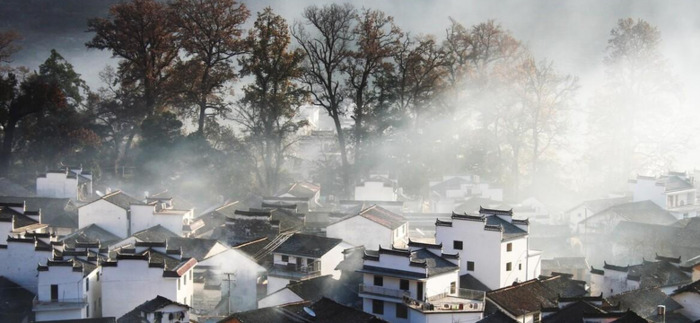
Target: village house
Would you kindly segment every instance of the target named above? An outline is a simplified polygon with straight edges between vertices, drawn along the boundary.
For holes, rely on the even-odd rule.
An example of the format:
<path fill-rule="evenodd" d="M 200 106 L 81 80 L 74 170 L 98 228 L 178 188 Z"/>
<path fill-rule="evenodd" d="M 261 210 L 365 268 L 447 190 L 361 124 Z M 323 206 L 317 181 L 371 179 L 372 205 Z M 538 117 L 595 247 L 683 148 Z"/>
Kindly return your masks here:
<path fill-rule="evenodd" d="M 262 298 L 258 302 L 258 308 L 270 307 L 305 301 L 315 302 L 325 297 L 331 299 L 340 304 L 353 307 L 361 307 L 361 300 L 358 296 L 357 291 L 357 285 L 353 286 L 347 286 L 343 281 L 334 279 L 331 275 L 325 275 L 291 282 L 284 288 L 278 290 Z"/>
<path fill-rule="evenodd" d="M 669 173 L 658 177 L 642 176 L 638 176 L 634 179 L 628 181 L 629 189 L 632 193 L 634 202 L 649 200 L 672 213 L 678 219 L 680 219 L 697 216 L 700 205 L 697 205 L 697 190 L 694 184 L 694 178 L 685 173 L 675 172 L 669 172 Z"/>
<path fill-rule="evenodd" d="M 191 307 L 194 290 L 194 268 L 198 262 L 195 258 L 184 259 L 178 251 L 166 251 L 166 243 L 154 242 L 136 242 L 134 247 L 126 247 L 110 251 L 108 260 L 102 262 L 102 316 L 120 317 L 133 309 L 140 304 L 159 295 Z"/>
<path fill-rule="evenodd" d="M 632 202 L 631 197 L 611 197 L 609 198 L 590 200 L 585 201 L 563 212 L 564 214 L 563 218 L 567 221 L 571 229 L 575 231 L 578 227 L 579 223 L 598 213 L 616 205 Z"/>
<path fill-rule="evenodd" d="M 368 179 L 355 186 L 354 191 L 354 200 L 394 201 L 397 201 L 398 197 L 397 181 L 389 179 L 388 175 L 371 175 Z"/>
<path fill-rule="evenodd" d="M 674 223 L 678 220 L 667 211 L 649 200 L 625 203 L 615 205 L 597 213 L 578 223 L 577 231 L 579 235 L 589 235 L 608 234 L 620 222 L 625 221 L 642 223 L 666 225 Z"/>
<path fill-rule="evenodd" d="M 25 232 L 18 234 L 14 234 L 8 237 L 5 244 L 0 245 L 0 276 L 3 276 L 35 294 L 37 293 L 37 265 L 44 262 L 52 257 L 52 250 L 51 243 L 55 241 L 55 236 L 52 236 L 48 233 L 39 233 Z"/>
<path fill-rule="evenodd" d="M 225 224 L 216 228 L 212 233 L 210 238 L 217 239 L 225 242 L 232 246 L 238 245 L 253 240 L 265 237 L 271 240 L 280 234 L 285 233 L 298 231 L 302 229 L 304 222 L 304 214 L 297 213 L 295 208 L 284 208 L 278 207 L 276 208 L 250 209 L 246 211 L 242 210 L 235 210 L 233 215 L 225 217 Z"/>
<path fill-rule="evenodd" d="M 486 183 L 481 182 L 480 177 L 476 175 L 468 175 L 464 176 L 443 176 L 442 180 L 429 182 L 431 212 L 440 213 L 448 213 L 453 211 L 456 206 L 470 197 L 479 197 L 499 201 L 503 201 L 503 190 L 500 188 L 495 188 Z"/>
<path fill-rule="evenodd" d="M 117 323 L 132 323 L 136 322 L 143 323 L 169 323 L 171 322 L 186 323 L 190 322 L 189 314 L 190 306 L 173 301 L 159 295 L 156 297 L 139 305 L 131 311 L 117 319 Z"/>
<path fill-rule="evenodd" d="M 684 307 L 676 301 L 659 287 L 653 287 L 649 288 L 644 288 L 636 289 L 614 295 L 607 298 L 607 301 L 612 304 L 617 304 L 622 309 L 626 309 L 632 311 L 649 322 L 656 322 L 660 323 L 673 322 L 689 322 L 688 318 L 684 316 L 683 311 Z M 688 304 L 692 307 L 696 307 L 699 304 Z"/>
<path fill-rule="evenodd" d="M 368 248 L 374 248 L 380 246 L 387 248 L 394 246 L 399 247 L 405 247 L 408 242 L 409 225 L 407 220 L 402 215 L 396 214 L 376 205 L 374 205 L 361 211 L 357 214 L 351 215 L 341 219 L 336 222 L 331 224 L 326 227 L 326 236 L 340 239 L 352 245 L 357 246 L 363 245 Z"/>
<path fill-rule="evenodd" d="M 36 195 L 39 197 L 68 198 L 77 201 L 83 201 L 92 197 L 92 175 L 89 171 L 85 171 L 80 167 L 75 167 L 63 166 L 61 169 L 50 171 L 36 178 Z"/>
<path fill-rule="evenodd" d="M 91 318 L 98 318 L 102 316 L 102 296 L 100 276 L 100 268 L 92 262 L 73 257 L 69 259 L 61 260 L 56 259 L 48 260 L 38 267 L 38 295 L 33 307 L 37 322 L 43 321 Z"/>
<path fill-rule="evenodd" d="M 513 219 L 513 211 L 482 209 L 478 215 L 459 214 L 453 213 L 450 221 L 437 219 L 435 223 L 435 242 L 442 245 L 446 253 L 455 253 L 460 254 L 459 275 L 469 275 L 490 289 L 495 289 L 538 277 L 541 270 L 541 252 L 529 249 L 528 236 L 529 224 L 528 220 L 519 220 Z"/>
<path fill-rule="evenodd" d="M 656 255 L 656 261 L 651 261 L 643 260 L 642 264 L 622 266 L 609 264 L 605 262 L 601 270 L 592 266 L 590 272 L 591 277 L 590 284 L 590 291 L 592 295 L 596 295 L 601 294 L 605 297 L 637 289 L 659 288 L 664 292 L 669 294 L 680 286 L 687 284 L 691 282 L 691 278 L 689 273 L 680 267 L 681 261 L 680 257 L 676 258 L 665 257 Z"/>
<path fill-rule="evenodd" d="M 435 322 L 474 321 L 481 319 L 484 308 L 484 292 L 459 288 L 459 255 L 443 253 L 441 245 L 412 243 L 408 249 L 386 249 L 381 247 L 377 250 L 366 250 L 363 259 L 363 266 L 359 272 L 363 274 L 363 281 L 359 289 L 359 295 L 363 300 L 363 310 L 390 322 Z"/>
<path fill-rule="evenodd" d="M 0 196 L 0 205 L 11 204 L 19 204 L 24 203 L 23 207 L 17 209 L 22 209 L 25 213 L 29 210 L 38 212 L 38 217 L 31 217 L 40 223 L 47 225 L 47 231 L 60 237 L 70 234 L 78 229 L 78 220 L 77 205 L 71 199 L 67 198 L 33 197 Z"/>
<path fill-rule="evenodd" d="M 343 260 L 343 255 L 342 251 L 352 246 L 351 245 L 339 239 L 296 233 L 289 237 L 272 251 L 272 262 L 268 270 L 268 295 L 273 292 L 285 287 L 293 280 L 299 280 L 332 274 L 335 279 L 340 278 L 340 272 L 334 268 Z"/>

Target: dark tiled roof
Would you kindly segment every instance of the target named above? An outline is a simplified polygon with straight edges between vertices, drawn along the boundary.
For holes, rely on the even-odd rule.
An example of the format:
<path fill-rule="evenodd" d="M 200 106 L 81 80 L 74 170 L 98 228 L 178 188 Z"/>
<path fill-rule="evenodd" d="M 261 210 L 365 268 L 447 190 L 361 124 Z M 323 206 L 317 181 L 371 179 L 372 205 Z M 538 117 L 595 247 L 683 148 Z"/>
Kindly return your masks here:
<path fill-rule="evenodd" d="M 470 274 L 465 274 L 460 276 L 460 288 L 461 288 L 484 291 L 490 291 L 491 289 L 487 287 L 487 286 Z"/>
<path fill-rule="evenodd" d="M 159 295 L 157 297 L 151 300 L 145 302 L 135 308 L 118 319 L 117 318 L 117 323 L 139 323 L 143 322 L 143 319 L 141 313 L 152 313 L 166 306 L 171 305 L 177 305 L 189 309 L 189 306 L 172 301 Z"/>
<path fill-rule="evenodd" d="M 165 243 L 169 238 L 176 237 L 180 237 L 177 234 L 160 225 L 156 225 L 147 229 L 137 232 L 132 235 L 134 237 L 138 240 L 144 242 L 154 242 Z"/>
<path fill-rule="evenodd" d="M 648 323 L 649 321 L 643 318 L 636 313 L 632 311 L 627 311 L 624 315 L 617 319 L 611 322 L 614 323 Z"/>
<path fill-rule="evenodd" d="M 102 247 L 106 247 L 113 243 L 120 241 L 121 238 L 107 231 L 95 224 L 88 225 L 90 226 L 82 228 L 60 240 L 73 249 L 77 243 L 100 243 Z"/>
<path fill-rule="evenodd" d="M 32 302 L 34 298 L 34 294 L 12 281 L 3 276 L 0 276 L 0 322 L 21 322 L 31 314 L 32 310 Z"/>
<path fill-rule="evenodd" d="M 121 191 L 117 190 L 100 198 L 118 206 L 123 209 L 128 210 L 131 204 L 143 204 L 143 202 L 135 198 L 128 195 Z"/>
<path fill-rule="evenodd" d="M 672 312 L 682 308 L 683 307 L 658 288 L 649 288 L 647 289 L 638 289 L 615 295 L 608 298 L 611 303 L 615 304 L 619 303 L 622 309 L 629 309 L 640 315 L 641 317 L 648 318 L 656 315 L 657 305 L 666 305 L 667 314 Z"/>
<path fill-rule="evenodd" d="M 499 311 L 489 315 L 478 321 L 476 322 L 481 323 L 515 323 L 519 322 L 515 320 L 503 313 Z"/>
<path fill-rule="evenodd" d="M 316 258 L 319 258 L 324 255 L 343 241 L 339 239 L 297 233 L 293 235 L 272 252 L 277 253 Z"/>
<path fill-rule="evenodd" d="M 446 259 L 431 252 L 423 248 L 411 252 L 411 256 L 410 259 L 411 263 L 425 263 L 428 272 L 428 276 L 438 275 L 444 273 L 454 271 L 459 269 L 459 266 L 454 264 Z"/>
<path fill-rule="evenodd" d="M 289 194 L 293 196 L 293 197 L 297 197 L 309 199 L 313 197 L 320 189 L 320 187 L 314 184 L 309 183 L 305 182 L 299 182 L 292 184 L 284 189 L 279 191 L 275 196 L 280 196 L 285 194 Z"/>
<path fill-rule="evenodd" d="M 357 291 L 353 291 L 338 280 L 334 279 L 331 275 L 327 275 L 295 282 L 293 282 L 287 285 L 287 288 L 296 294 L 304 300 L 311 301 L 317 301 L 324 297 L 329 298 L 341 304 L 352 306 L 361 302 L 361 300 L 358 296 Z"/>
<path fill-rule="evenodd" d="M 570 212 L 579 207 L 582 206 L 588 209 L 593 213 L 597 213 L 606 209 L 612 206 L 629 202 L 631 202 L 631 197 L 621 197 L 617 198 L 610 198 L 591 200 L 585 201 L 570 209 L 565 212 Z"/>
<path fill-rule="evenodd" d="M 33 192 L 14 182 L 4 177 L 0 177 L 0 196 L 35 196 L 34 192 Z"/>
<path fill-rule="evenodd" d="M 700 280 L 699 280 L 689 284 L 685 285 L 675 290 L 673 293 L 674 294 L 682 293 L 686 292 L 700 294 Z"/>
<path fill-rule="evenodd" d="M 324 297 L 312 304 L 308 302 L 300 302 L 280 306 L 263 308 L 246 312 L 236 313 L 218 322 L 221 323 L 231 323 L 235 322 L 246 323 L 266 323 L 271 322 L 290 323 L 313 322 L 354 323 L 378 323 L 387 322 L 361 310 L 339 304 L 330 299 Z M 305 307 L 315 314 L 313 317 L 309 315 Z"/>
<path fill-rule="evenodd" d="M 528 234 L 527 231 L 523 230 L 509 222 L 496 215 L 486 216 L 486 226 L 501 226 L 503 229 L 503 239 L 506 240 L 512 239 L 524 236 Z"/>
<path fill-rule="evenodd" d="M 186 238 L 180 237 L 169 237 L 167 240 L 167 250 L 182 250 L 182 257 L 187 258 L 194 258 L 201 261 L 207 258 L 205 258 L 219 242 L 213 239 Z"/>
<path fill-rule="evenodd" d="M 694 187 L 689 181 L 685 179 L 678 176 L 673 175 L 668 177 L 664 180 L 665 188 L 665 192 L 669 192 L 685 190 L 693 189 Z"/>
<path fill-rule="evenodd" d="M 487 292 L 486 296 L 488 300 L 494 303 L 512 315 L 519 316 L 539 311 L 543 308 L 554 308 L 558 306 L 557 301 L 560 296 L 566 297 L 583 296 L 586 292 L 580 281 L 570 280 L 566 275 L 561 275 L 541 280 L 535 279 L 511 286 Z"/>
<path fill-rule="evenodd" d="M 600 217 L 609 217 L 614 215 L 619 217 L 624 221 L 638 222 L 643 223 L 668 225 L 674 223 L 678 220 L 667 211 L 651 201 L 647 200 L 644 201 L 634 202 L 615 205 L 595 214 L 592 216 L 582 221 L 582 222 L 593 221 Z"/>
<path fill-rule="evenodd" d="M 42 223 L 55 227 L 78 228 L 78 215 L 76 206 L 67 198 L 30 197 L 4 196 L 0 196 L 0 203 L 7 202 L 26 202 L 26 210 L 41 210 L 41 217 Z"/>
<path fill-rule="evenodd" d="M 364 209 L 357 214 L 350 215 L 343 218 L 336 222 L 340 222 L 352 218 L 356 216 L 361 216 L 369 220 L 379 224 L 392 230 L 396 229 L 407 222 L 407 219 L 400 215 L 396 214 L 381 207 L 376 205 L 373 205 L 369 207 Z"/>
<path fill-rule="evenodd" d="M 583 318 L 585 314 L 605 314 L 606 312 L 594 305 L 586 301 L 580 300 L 559 309 L 557 312 L 542 319 L 542 323 L 578 323 L 583 322 Z"/>

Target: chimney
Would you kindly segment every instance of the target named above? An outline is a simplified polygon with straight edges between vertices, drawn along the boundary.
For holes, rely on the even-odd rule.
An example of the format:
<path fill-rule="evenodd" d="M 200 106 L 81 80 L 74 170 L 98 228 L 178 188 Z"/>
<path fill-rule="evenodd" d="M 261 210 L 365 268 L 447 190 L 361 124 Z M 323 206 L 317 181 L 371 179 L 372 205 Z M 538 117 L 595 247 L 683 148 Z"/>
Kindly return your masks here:
<path fill-rule="evenodd" d="M 666 311 L 666 309 L 665 305 L 658 305 L 657 308 L 657 316 L 664 317 L 665 317 Z"/>

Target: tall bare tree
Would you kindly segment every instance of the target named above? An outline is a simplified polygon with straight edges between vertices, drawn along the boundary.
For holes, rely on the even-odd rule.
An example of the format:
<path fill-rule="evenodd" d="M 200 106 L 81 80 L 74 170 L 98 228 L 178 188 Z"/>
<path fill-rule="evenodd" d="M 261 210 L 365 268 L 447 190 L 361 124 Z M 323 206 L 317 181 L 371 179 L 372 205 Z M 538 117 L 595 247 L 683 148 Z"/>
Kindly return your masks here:
<path fill-rule="evenodd" d="M 342 85 L 344 81 L 342 73 L 343 65 L 350 54 L 350 47 L 354 38 L 353 29 L 353 23 L 356 13 L 355 9 L 349 4 L 330 4 L 322 7 L 312 6 L 305 8 L 303 14 L 305 21 L 295 23 L 292 34 L 306 54 L 304 66 L 303 82 L 308 86 L 315 105 L 323 107 L 334 122 L 336 130 L 341 158 L 344 186 L 346 195 L 351 184 L 351 167 L 347 153 L 346 140 L 341 123 L 341 119 L 345 114 L 342 104 L 345 97 Z M 312 28 L 311 33 L 306 28 L 309 24 Z"/>
<path fill-rule="evenodd" d="M 380 91 L 377 77 L 394 68 L 388 60 L 394 55 L 400 44 L 401 30 L 393 23 L 393 18 L 378 10 L 364 9 L 357 17 L 357 23 L 353 31 L 355 42 L 355 48 L 350 51 L 344 69 L 347 74 L 347 87 L 350 99 L 353 103 L 352 117 L 354 121 L 354 158 L 356 168 L 362 161 L 362 154 L 366 131 L 364 121 L 365 117 L 371 114 L 372 107 L 376 102 Z"/>
<path fill-rule="evenodd" d="M 266 194 L 273 194 L 279 187 L 285 153 L 291 144 L 290 138 L 304 122 L 294 121 L 293 119 L 307 92 L 296 83 L 302 75 L 301 65 L 304 59 L 304 53 L 302 49 L 289 50 L 290 38 L 288 27 L 284 19 L 267 7 L 258 16 L 246 40 L 246 44 L 250 53 L 239 60 L 242 68 L 241 72 L 243 76 L 254 76 L 254 81 L 243 89 L 245 95 L 240 101 L 238 121 L 246 130 L 256 164 L 256 176 L 261 190 Z"/>
<path fill-rule="evenodd" d="M 179 73 L 175 83 L 183 86 L 184 104 L 196 106 L 195 113 L 199 134 L 203 133 L 208 109 L 221 113 L 226 111 L 220 91 L 226 83 L 236 78 L 235 63 L 232 58 L 244 52 L 244 42 L 242 38 L 242 26 L 249 16 L 249 12 L 245 5 L 233 0 L 177 0 L 172 5 L 175 15 L 175 25 L 177 26 L 179 42 L 188 55 L 190 60 L 183 62 L 179 69 Z"/>

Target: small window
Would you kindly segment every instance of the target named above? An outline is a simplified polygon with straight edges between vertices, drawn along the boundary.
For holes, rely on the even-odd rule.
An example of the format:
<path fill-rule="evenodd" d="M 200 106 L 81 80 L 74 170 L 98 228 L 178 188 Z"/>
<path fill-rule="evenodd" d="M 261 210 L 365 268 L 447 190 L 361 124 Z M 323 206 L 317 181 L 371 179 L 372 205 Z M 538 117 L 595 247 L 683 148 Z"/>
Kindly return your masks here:
<path fill-rule="evenodd" d="M 472 261 L 467 261 L 467 271 L 474 271 L 475 265 L 476 264 Z"/>
<path fill-rule="evenodd" d="M 400 289 L 403 290 L 408 291 L 409 289 L 409 281 L 404 279 L 401 279 L 400 282 Z"/>
<path fill-rule="evenodd" d="M 512 269 L 512 263 L 510 262 L 509 261 L 506 265 L 506 271 L 511 271 Z"/>
<path fill-rule="evenodd" d="M 90 308 L 89 303 L 86 308 L 86 317 L 89 318 L 90 316 Z"/>
<path fill-rule="evenodd" d="M 463 242 L 458 240 L 454 240 L 453 243 L 453 249 L 458 250 L 462 250 L 463 248 Z"/>
<path fill-rule="evenodd" d="M 522 270 L 522 263 L 519 263 L 518 266 L 518 270 Z"/>
<path fill-rule="evenodd" d="M 89 291 L 89 277 L 87 277 L 85 281 L 86 291 L 86 292 Z"/>
<path fill-rule="evenodd" d="M 282 262 L 288 262 L 289 260 L 289 256 L 287 255 L 282 255 L 281 258 Z"/>
<path fill-rule="evenodd" d="M 450 294 L 455 294 L 456 292 L 456 282 L 451 282 L 450 285 Z"/>
<path fill-rule="evenodd" d="M 383 286 L 383 276 L 379 276 L 375 275 L 374 278 L 374 286 Z"/>
<path fill-rule="evenodd" d="M 372 300 L 372 313 L 377 314 L 384 314 L 384 302 L 380 300 Z"/>
<path fill-rule="evenodd" d="M 181 287 L 181 283 L 179 278 L 177 279 L 178 285 L 178 289 L 179 291 Z"/>
<path fill-rule="evenodd" d="M 401 303 L 396 303 L 396 313 L 395 313 L 397 318 L 408 318 L 408 311 L 407 306 Z"/>
<path fill-rule="evenodd" d="M 508 243 L 507 246 L 507 252 L 511 252 L 512 250 L 512 243 Z"/>
<path fill-rule="evenodd" d="M 184 297 L 184 299 L 183 304 L 187 305 L 188 304 L 187 301 L 187 297 Z"/>
<path fill-rule="evenodd" d="M 183 284 L 186 286 L 188 278 L 187 280 L 187 273 L 182 277 L 183 281 Z"/>
<path fill-rule="evenodd" d="M 306 260 L 307 266 L 309 266 L 313 265 L 314 261 L 315 260 L 311 258 L 307 258 L 307 262 Z"/>
<path fill-rule="evenodd" d="M 96 280 L 99 281 L 100 279 L 100 273 L 98 272 L 96 276 Z"/>

